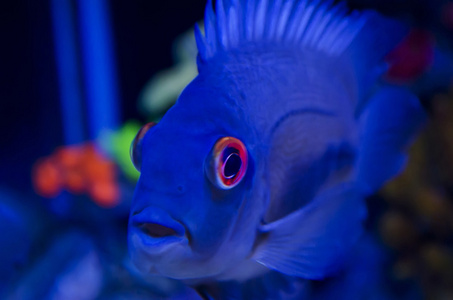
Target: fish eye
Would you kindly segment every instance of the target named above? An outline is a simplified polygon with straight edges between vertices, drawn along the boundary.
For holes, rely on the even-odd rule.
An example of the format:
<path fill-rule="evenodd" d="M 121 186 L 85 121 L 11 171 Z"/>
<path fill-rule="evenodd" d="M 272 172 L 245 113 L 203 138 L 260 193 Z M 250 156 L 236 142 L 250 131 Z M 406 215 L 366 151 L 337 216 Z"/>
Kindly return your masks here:
<path fill-rule="evenodd" d="M 246 147 L 241 141 L 233 137 L 223 137 L 216 142 L 207 159 L 208 160 L 205 166 L 207 176 L 212 183 L 219 188 L 226 190 L 235 187 L 241 181 L 245 174 L 248 166 L 248 156 Z"/>
<path fill-rule="evenodd" d="M 142 155 L 142 143 L 143 139 L 146 134 L 152 127 L 156 125 L 156 123 L 152 122 L 150 122 L 141 127 L 131 144 L 130 149 L 130 157 L 132 162 L 134 166 L 139 172 L 141 171 Z"/>

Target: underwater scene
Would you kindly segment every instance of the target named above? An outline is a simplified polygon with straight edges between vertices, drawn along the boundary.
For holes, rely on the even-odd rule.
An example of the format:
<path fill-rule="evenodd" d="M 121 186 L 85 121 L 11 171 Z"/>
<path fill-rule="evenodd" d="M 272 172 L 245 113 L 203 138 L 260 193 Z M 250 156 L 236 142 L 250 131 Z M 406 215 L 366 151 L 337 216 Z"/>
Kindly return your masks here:
<path fill-rule="evenodd" d="M 0 103 L 0 299 L 77 299 L 317 299 L 453 299 L 453 0 L 416 1 L 404 0 L 152 0 L 18 0 L 2 2 L 0 13 L 1 60 Z"/>

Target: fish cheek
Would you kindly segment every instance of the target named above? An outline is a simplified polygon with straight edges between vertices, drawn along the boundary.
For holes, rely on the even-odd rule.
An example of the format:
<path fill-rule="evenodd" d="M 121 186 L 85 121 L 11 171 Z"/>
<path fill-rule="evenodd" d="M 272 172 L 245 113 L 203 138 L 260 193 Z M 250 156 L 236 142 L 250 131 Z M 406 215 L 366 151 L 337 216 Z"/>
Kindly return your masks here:
<path fill-rule="evenodd" d="M 204 182 L 204 190 L 205 200 L 203 203 L 204 216 L 199 221 L 199 225 L 194 233 L 194 237 L 191 245 L 194 251 L 202 255 L 213 255 L 221 245 L 229 238 L 230 230 L 235 224 L 243 199 L 245 191 L 244 188 L 248 186 L 245 180 L 231 190 L 223 190 L 215 187 L 205 175 Z"/>

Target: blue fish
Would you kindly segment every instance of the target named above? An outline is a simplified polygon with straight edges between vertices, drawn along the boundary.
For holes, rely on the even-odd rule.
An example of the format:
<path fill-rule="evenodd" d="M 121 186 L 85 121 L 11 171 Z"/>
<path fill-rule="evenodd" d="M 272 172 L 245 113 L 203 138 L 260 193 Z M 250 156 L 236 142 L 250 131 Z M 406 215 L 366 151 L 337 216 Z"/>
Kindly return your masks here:
<path fill-rule="evenodd" d="M 176 103 L 157 124 L 149 123 L 140 130 L 131 146 L 132 161 L 141 173 L 131 208 L 128 238 L 129 249 L 133 262 L 144 273 L 157 274 L 195 284 L 209 281 L 246 280 L 258 277 L 272 271 L 288 276 L 307 279 L 322 279 L 340 269 L 351 248 L 361 235 L 366 211 L 363 199 L 404 168 L 406 158 L 405 151 L 426 117 L 417 98 L 405 89 L 381 84 L 379 79 L 388 66 L 383 61 L 384 56 L 405 36 L 406 28 L 398 22 L 384 17 L 373 11 L 349 12 L 345 5 L 315 0 L 218 0 L 215 7 L 208 1 L 205 14 L 204 33 L 196 26 L 195 34 L 199 53 L 197 59 L 199 74 L 184 90 Z"/>

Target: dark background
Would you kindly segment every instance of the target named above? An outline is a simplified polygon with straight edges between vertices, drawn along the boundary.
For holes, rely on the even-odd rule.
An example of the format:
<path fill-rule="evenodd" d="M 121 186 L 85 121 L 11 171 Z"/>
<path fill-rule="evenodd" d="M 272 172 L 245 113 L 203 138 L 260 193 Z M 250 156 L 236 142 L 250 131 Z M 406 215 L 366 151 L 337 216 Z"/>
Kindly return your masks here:
<path fill-rule="evenodd" d="M 58 146 L 63 144 L 63 134 L 61 128 L 61 122 L 58 79 L 56 68 L 50 1 L 34 0 L 20 0 L 16 1 L 1 1 L 0 10 L 0 182 L 14 188 L 31 189 L 30 167 L 38 158 L 49 154 Z M 203 17 L 205 0 L 187 1 L 108 1 L 113 35 L 114 53 L 116 58 L 121 108 L 121 120 L 125 121 L 132 118 L 143 120 L 144 116 L 139 114 L 136 105 L 138 95 L 145 84 L 156 71 L 167 68 L 173 64 L 171 48 L 175 37 L 189 29 Z"/>

